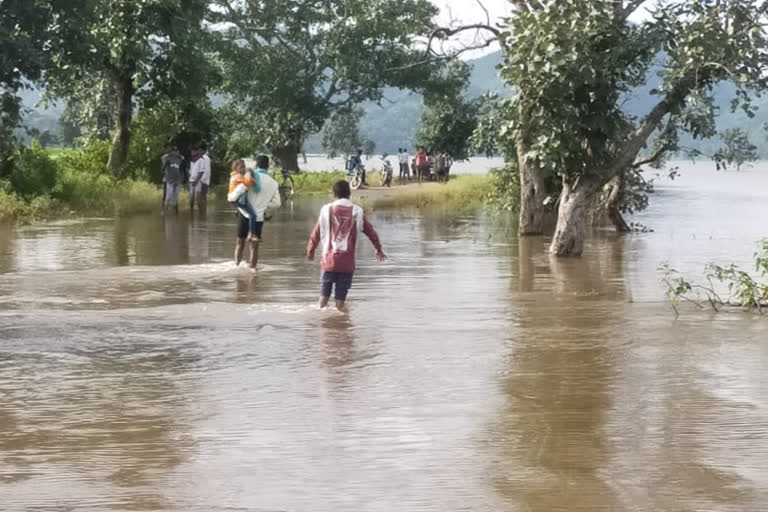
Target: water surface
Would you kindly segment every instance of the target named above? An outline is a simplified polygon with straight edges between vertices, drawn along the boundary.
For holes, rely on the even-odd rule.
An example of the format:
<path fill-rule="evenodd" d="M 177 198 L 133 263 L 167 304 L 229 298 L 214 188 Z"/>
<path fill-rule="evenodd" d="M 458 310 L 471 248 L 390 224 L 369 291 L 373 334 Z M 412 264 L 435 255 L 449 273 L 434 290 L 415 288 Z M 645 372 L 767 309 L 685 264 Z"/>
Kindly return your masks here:
<path fill-rule="evenodd" d="M 319 271 L 302 256 L 319 205 L 307 200 L 284 210 L 266 226 L 261 269 L 255 275 L 229 262 L 234 243 L 234 216 L 222 205 L 206 219 L 150 216 L 120 220 L 90 219 L 0 229 L 0 500 L 2 510 L 341 511 L 759 511 L 768 506 L 768 322 L 736 311 L 718 315 L 686 308 L 677 320 L 664 300 L 657 267 L 665 261 L 693 276 L 710 260 L 747 263 L 768 217 L 768 168 L 722 175 L 705 166 L 683 169 L 683 179 L 660 185 L 649 211 L 637 219 L 656 231 L 620 238 L 605 230 L 594 234 L 581 260 L 553 261 L 546 254 L 547 239 L 519 240 L 498 219 L 433 212 L 371 213 L 391 260 L 376 264 L 371 247 L 363 244 L 348 317 L 315 309 Z"/>

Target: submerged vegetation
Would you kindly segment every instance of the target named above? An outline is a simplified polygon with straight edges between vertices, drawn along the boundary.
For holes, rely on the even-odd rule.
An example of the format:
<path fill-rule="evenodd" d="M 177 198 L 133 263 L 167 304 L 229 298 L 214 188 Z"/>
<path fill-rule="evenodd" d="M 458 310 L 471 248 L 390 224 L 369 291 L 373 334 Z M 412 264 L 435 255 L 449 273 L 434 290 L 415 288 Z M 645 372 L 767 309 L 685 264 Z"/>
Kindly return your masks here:
<path fill-rule="evenodd" d="M 716 312 L 728 307 L 739 307 L 763 314 L 768 308 L 768 239 L 760 242 L 758 250 L 754 254 L 756 277 L 734 264 L 723 266 L 711 263 L 706 266 L 703 283 L 690 281 L 668 265 L 662 267 L 663 276 L 662 281 L 667 289 L 667 295 L 671 302 L 675 314 L 679 315 L 678 305 L 681 301 L 690 303 L 701 309 L 709 307 Z"/>

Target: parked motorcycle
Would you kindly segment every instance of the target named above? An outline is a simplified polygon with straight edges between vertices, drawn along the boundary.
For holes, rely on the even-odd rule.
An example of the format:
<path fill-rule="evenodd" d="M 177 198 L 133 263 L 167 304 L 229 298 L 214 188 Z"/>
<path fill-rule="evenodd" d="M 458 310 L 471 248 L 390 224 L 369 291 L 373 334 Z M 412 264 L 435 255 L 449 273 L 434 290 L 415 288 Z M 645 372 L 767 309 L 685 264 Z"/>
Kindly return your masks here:
<path fill-rule="evenodd" d="M 385 153 L 381 158 L 383 167 L 380 173 L 380 184 L 382 187 L 386 186 L 391 187 L 393 176 L 393 167 Z"/>

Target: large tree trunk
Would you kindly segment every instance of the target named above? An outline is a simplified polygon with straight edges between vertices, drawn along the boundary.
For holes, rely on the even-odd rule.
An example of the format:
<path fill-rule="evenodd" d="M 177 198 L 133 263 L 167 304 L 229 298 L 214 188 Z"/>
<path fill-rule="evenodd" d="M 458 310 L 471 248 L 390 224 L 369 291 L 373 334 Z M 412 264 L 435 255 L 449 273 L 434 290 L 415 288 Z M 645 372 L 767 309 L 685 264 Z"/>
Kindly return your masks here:
<path fill-rule="evenodd" d="M 605 206 L 607 217 L 615 228 L 617 232 L 622 233 L 631 232 L 631 228 L 624 219 L 620 209 L 624 195 L 625 187 L 625 171 L 618 174 L 610 183 L 611 187 Z"/>
<path fill-rule="evenodd" d="M 301 137 L 297 134 L 293 134 L 288 137 L 289 142 L 279 147 L 273 148 L 273 157 L 277 166 L 284 170 L 294 173 L 300 172 L 298 157 L 301 150 Z"/>
<path fill-rule="evenodd" d="M 131 137 L 131 128 L 133 109 L 132 101 L 134 93 L 134 87 L 131 75 L 122 75 L 115 78 L 118 92 L 118 111 L 116 132 L 113 138 L 110 156 L 108 162 L 108 167 L 117 177 L 123 177 L 125 173 L 124 168 L 128 153 Z"/>
<path fill-rule="evenodd" d="M 520 183 L 520 205 L 519 228 L 519 236 L 537 236 L 544 234 L 547 211 L 544 201 L 547 193 L 545 181 L 541 176 L 539 170 L 535 164 L 520 157 L 519 161 Z"/>
<path fill-rule="evenodd" d="M 593 202 L 594 196 L 600 188 L 599 183 L 584 180 L 574 184 L 564 181 L 560 199 L 556 229 L 549 252 L 559 257 L 573 257 L 582 255 L 584 238 L 587 230 L 590 207 Z"/>

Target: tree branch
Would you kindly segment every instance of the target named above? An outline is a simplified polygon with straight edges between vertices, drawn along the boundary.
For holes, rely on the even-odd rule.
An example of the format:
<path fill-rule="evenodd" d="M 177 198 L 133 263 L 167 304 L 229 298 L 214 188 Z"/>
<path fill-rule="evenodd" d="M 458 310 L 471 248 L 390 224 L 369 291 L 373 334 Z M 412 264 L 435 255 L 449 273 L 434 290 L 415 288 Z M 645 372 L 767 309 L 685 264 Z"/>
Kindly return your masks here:
<path fill-rule="evenodd" d="M 500 30 L 488 24 L 477 23 L 479 24 L 476 24 L 465 25 L 453 28 L 441 27 L 434 30 L 430 36 L 427 45 L 427 53 L 431 53 L 433 41 L 437 38 L 442 39 L 454 36 L 466 31 L 473 30 L 479 31 L 484 30 L 492 33 L 494 37 L 486 42 L 479 48 L 483 48 L 488 46 L 500 38 L 501 34 Z"/>
<path fill-rule="evenodd" d="M 641 160 L 637 160 L 630 166 L 635 169 L 645 165 L 654 163 L 660 159 L 663 155 L 669 148 L 669 144 L 664 144 L 656 150 L 653 154 Z"/>
<path fill-rule="evenodd" d="M 632 0 L 622 9 L 621 16 L 621 21 L 625 21 L 638 9 L 644 4 L 646 0 Z M 619 0 L 618 3 L 623 3 L 623 1 Z"/>

